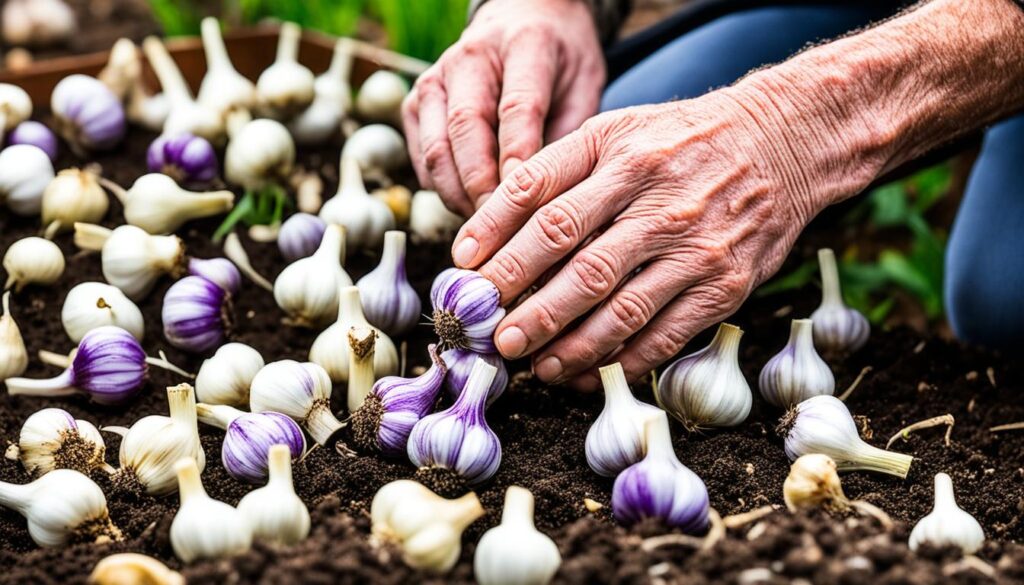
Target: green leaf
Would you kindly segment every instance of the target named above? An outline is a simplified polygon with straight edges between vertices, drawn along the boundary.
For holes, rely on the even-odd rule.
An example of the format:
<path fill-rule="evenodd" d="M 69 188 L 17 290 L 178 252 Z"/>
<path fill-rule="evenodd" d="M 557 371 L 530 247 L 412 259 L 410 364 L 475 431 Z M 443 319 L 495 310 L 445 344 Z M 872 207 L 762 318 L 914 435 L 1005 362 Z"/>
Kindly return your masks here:
<path fill-rule="evenodd" d="M 810 260 L 805 262 L 793 271 L 786 275 L 777 277 L 759 287 L 754 294 L 757 297 L 764 297 L 783 292 L 801 289 L 809 283 L 813 281 L 817 268 L 817 262 Z"/>
<path fill-rule="evenodd" d="M 894 183 L 878 188 L 869 194 L 869 199 L 871 203 L 871 210 L 870 221 L 880 227 L 888 227 L 901 225 L 905 222 L 909 211 L 907 192 L 900 183 Z"/>
<path fill-rule="evenodd" d="M 254 208 L 254 196 L 251 191 L 247 191 L 237 203 L 214 233 L 212 238 L 215 243 L 219 243 L 234 227 L 241 220 L 251 214 Z"/>

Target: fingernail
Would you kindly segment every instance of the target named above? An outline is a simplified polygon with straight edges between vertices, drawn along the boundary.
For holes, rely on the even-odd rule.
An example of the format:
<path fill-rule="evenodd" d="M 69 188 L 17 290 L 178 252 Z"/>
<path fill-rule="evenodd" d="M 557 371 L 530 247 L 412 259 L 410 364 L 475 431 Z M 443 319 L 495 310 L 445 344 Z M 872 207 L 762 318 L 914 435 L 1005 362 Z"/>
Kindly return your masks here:
<path fill-rule="evenodd" d="M 456 265 L 462 267 L 468 267 L 475 258 L 479 249 L 479 243 L 474 237 L 467 237 L 458 243 L 453 251 L 453 260 Z"/>
<path fill-rule="evenodd" d="M 548 356 L 537 363 L 534 369 L 537 377 L 546 382 L 551 382 L 559 378 L 563 372 L 563 367 L 559 358 L 555 356 Z"/>
<path fill-rule="evenodd" d="M 512 157 L 506 160 L 502 167 L 501 178 L 503 180 L 523 162 L 521 159 Z"/>
<path fill-rule="evenodd" d="M 521 329 L 514 326 L 510 326 L 500 332 L 497 338 L 497 345 L 500 352 L 506 357 L 512 359 L 519 357 L 525 351 L 529 341 Z"/>

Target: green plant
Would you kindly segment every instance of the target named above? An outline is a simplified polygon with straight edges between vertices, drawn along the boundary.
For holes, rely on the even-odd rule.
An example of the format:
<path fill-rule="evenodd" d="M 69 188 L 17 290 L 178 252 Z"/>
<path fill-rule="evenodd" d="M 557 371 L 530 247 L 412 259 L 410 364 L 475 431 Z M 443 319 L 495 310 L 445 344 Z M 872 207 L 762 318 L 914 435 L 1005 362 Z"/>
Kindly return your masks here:
<path fill-rule="evenodd" d="M 181 36 L 198 34 L 202 15 L 200 8 L 200 3 L 194 0 L 149 0 L 151 8 L 155 16 L 162 26 L 166 36 Z"/>
<path fill-rule="evenodd" d="M 224 0 L 206 3 L 195 0 L 149 0 L 153 12 L 162 25 L 167 36 L 198 35 L 201 18 L 209 14 L 218 15 L 230 24 L 252 24 L 267 18 L 291 21 L 305 28 L 318 30 L 331 35 L 349 35 L 354 31 L 359 18 L 364 9 L 364 0 Z"/>
<path fill-rule="evenodd" d="M 436 60 L 446 48 L 457 40 L 466 23 L 469 0 L 371 0 L 370 9 L 375 17 L 380 19 L 387 33 L 390 47 L 394 50 L 407 55 L 430 61 Z"/>

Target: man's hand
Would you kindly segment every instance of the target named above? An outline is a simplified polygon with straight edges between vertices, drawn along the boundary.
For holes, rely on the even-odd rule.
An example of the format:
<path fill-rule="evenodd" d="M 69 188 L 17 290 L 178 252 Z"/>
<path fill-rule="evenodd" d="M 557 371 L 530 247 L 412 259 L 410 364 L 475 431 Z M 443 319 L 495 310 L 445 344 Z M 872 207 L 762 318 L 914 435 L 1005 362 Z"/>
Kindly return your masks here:
<path fill-rule="evenodd" d="M 512 169 L 538 152 L 545 142 L 552 142 L 577 128 L 597 111 L 606 73 L 593 17 L 587 3 L 580 0 L 489 0 L 479 10 L 459 41 L 447 50 L 433 67 L 421 76 L 403 106 L 403 119 L 411 157 L 421 186 L 438 191 L 448 207 L 469 217 Z"/>

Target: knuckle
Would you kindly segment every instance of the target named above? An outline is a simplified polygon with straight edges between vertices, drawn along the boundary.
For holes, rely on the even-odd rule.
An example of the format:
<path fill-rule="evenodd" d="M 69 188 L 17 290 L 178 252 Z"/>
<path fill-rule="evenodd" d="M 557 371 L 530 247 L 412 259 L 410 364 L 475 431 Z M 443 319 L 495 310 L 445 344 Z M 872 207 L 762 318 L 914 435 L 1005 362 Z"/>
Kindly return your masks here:
<path fill-rule="evenodd" d="M 551 309 L 547 304 L 537 304 L 532 312 L 533 316 L 531 328 L 540 332 L 544 339 L 548 339 L 556 335 L 561 329 L 561 324 Z"/>
<path fill-rule="evenodd" d="M 492 266 L 490 271 L 490 275 L 496 282 L 500 289 L 506 290 L 511 288 L 515 288 L 519 283 L 524 281 L 526 276 L 526 272 L 522 263 L 518 258 L 511 254 L 506 252 L 501 252 L 492 259 Z"/>
<path fill-rule="evenodd" d="M 539 96 L 531 92 L 520 90 L 506 90 L 503 94 L 499 106 L 499 120 L 504 121 L 513 119 L 542 121 L 546 117 L 547 112 Z"/>
<path fill-rule="evenodd" d="M 577 214 L 567 209 L 555 201 L 539 209 L 535 224 L 539 233 L 537 234 L 541 245 L 552 251 L 566 253 L 572 250 L 579 241 L 582 231 Z"/>
<path fill-rule="evenodd" d="M 430 70 L 419 77 L 416 82 L 412 94 L 419 95 L 426 95 L 437 92 L 443 92 L 443 82 L 435 67 Z"/>
<path fill-rule="evenodd" d="M 533 161 L 517 166 L 505 182 L 504 196 L 511 205 L 520 209 L 532 209 L 545 184 L 543 168 Z"/>
<path fill-rule="evenodd" d="M 472 196 L 478 196 L 494 189 L 496 181 L 493 169 L 483 164 L 470 167 L 467 171 L 461 173 L 464 187 L 468 194 Z"/>
<path fill-rule="evenodd" d="M 448 120 L 449 132 L 453 135 L 461 135 L 478 123 L 483 119 L 481 112 L 475 107 L 471 105 L 455 105 L 449 109 L 448 116 Z"/>
<path fill-rule="evenodd" d="M 649 362 L 654 363 L 659 363 L 673 356 L 679 352 L 685 344 L 686 340 L 681 332 L 669 327 L 660 327 L 651 332 L 647 357 Z"/>
<path fill-rule="evenodd" d="M 423 150 L 423 155 L 425 167 L 432 173 L 441 168 L 446 164 L 451 155 L 449 142 L 445 139 L 440 139 L 432 142 Z"/>
<path fill-rule="evenodd" d="M 622 290 L 613 297 L 609 303 L 609 309 L 615 320 L 615 326 L 628 335 L 638 330 L 647 324 L 653 316 L 654 309 L 650 301 L 644 296 L 633 291 Z"/>
<path fill-rule="evenodd" d="M 618 277 L 615 262 L 609 258 L 604 253 L 592 250 L 583 250 L 570 261 L 570 272 L 579 291 L 588 298 L 604 298 L 617 283 Z"/>

